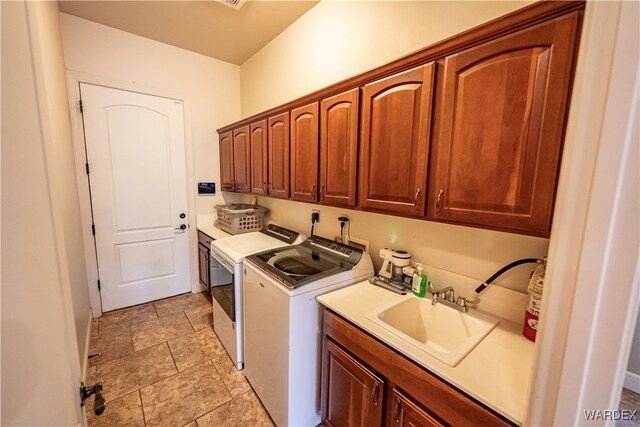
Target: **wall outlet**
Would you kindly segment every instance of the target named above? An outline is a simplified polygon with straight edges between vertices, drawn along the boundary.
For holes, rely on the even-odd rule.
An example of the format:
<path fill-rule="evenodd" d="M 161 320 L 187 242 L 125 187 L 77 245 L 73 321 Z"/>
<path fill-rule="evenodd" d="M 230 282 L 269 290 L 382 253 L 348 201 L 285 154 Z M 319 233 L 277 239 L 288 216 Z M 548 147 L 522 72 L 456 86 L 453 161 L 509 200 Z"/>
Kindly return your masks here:
<path fill-rule="evenodd" d="M 320 221 L 320 210 L 314 209 L 312 209 L 312 218 L 315 213 L 316 215 L 316 223 L 319 223 Z"/>

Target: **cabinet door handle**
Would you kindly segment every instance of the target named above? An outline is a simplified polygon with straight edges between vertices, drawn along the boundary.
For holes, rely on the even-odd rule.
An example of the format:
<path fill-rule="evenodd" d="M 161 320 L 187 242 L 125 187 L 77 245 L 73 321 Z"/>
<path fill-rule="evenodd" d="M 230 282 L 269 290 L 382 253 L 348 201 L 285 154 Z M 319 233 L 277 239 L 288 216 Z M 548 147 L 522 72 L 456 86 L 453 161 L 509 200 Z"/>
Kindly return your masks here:
<path fill-rule="evenodd" d="M 316 184 L 312 184 L 310 192 L 312 196 L 314 196 L 315 188 L 316 188 Z"/>
<path fill-rule="evenodd" d="M 399 424 L 400 418 L 401 401 L 400 399 L 396 397 L 396 401 L 394 407 L 394 412 L 393 410 L 394 416 L 394 422 Z"/>
<path fill-rule="evenodd" d="M 324 199 L 324 192 L 325 184 L 322 184 L 320 188 L 320 198 L 323 199 Z"/>
<path fill-rule="evenodd" d="M 373 403 L 376 407 L 378 404 L 378 397 L 380 385 L 378 381 L 375 381 L 371 393 L 371 398 L 373 402 Z"/>
<path fill-rule="evenodd" d="M 419 199 L 418 198 L 421 192 L 421 188 L 417 188 L 415 195 L 415 208 L 416 212 L 419 212 L 420 210 L 420 206 L 418 202 Z"/>
<path fill-rule="evenodd" d="M 438 215 L 442 215 L 442 209 L 441 207 L 442 199 L 444 195 L 444 190 L 442 189 L 440 189 L 437 197 L 436 210 L 436 214 Z"/>

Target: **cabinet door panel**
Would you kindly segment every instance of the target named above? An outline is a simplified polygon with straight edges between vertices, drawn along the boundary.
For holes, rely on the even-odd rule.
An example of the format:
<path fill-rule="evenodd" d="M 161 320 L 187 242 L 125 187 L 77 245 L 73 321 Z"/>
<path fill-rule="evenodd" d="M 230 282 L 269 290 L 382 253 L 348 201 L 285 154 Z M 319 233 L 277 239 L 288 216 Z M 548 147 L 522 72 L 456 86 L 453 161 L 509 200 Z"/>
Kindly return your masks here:
<path fill-rule="evenodd" d="M 199 277 L 200 283 L 204 285 L 208 290 L 209 284 L 209 273 L 210 275 L 209 268 L 209 249 L 200 244 L 198 245 L 199 257 Z"/>
<path fill-rule="evenodd" d="M 384 387 L 384 382 L 377 376 L 330 341 L 325 338 L 323 344 L 323 379 L 322 396 L 323 422 L 328 425 L 350 427 L 360 426 L 365 427 L 381 425 Z"/>
<path fill-rule="evenodd" d="M 360 206 L 364 208 L 420 216 L 424 215 L 427 174 L 427 167 L 431 122 L 431 108 L 433 95 L 434 63 L 428 64 L 365 86 L 363 90 L 363 98 L 360 165 L 361 169 L 360 196 Z"/>
<path fill-rule="evenodd" d="M 228 191 L 234 191 L 233 160 L 233 139 L 232 132 L 230 131 L 220 135 L 219 140 L 220 171 L 221 189 Z"/>
<path fill-rule="evenodd" d="M 358 138 L 359 100 L 359 88 L 325 99 L 321 103 L 320 123 L 321 121 L 320 142 L 320 201 L 325 204 L 348 207 L 356 207 L 356 182 Z"/>
<path fill-rule="evenodd" d="M 291 199 L 305 201 L 317 201 L 318 161 L 318 103 L 314 103 L 309 105 L 292 110 L 290 123 L 291 135 Z"/>
<path fill-rule="evenodd" d="M 578 14 L 574 13 L 518 32 L 450 56 L 445 59 L 443 77 L 438 84 L 442 94 L 439 112 L 435 184 L 429 190 L 435 201 L 434 218 L 466 223 L 524 230 L 544 236 L 549 231 L 560 157 L 578 21 Z"/>
<path fill-rule="evenodd" d="M 268 161 L 269 193 L 271 196 L 285 199 L 289 197 L 289 117 L 289 113 L 285 113 L 268 118 Z"/>
<path fill-rule="evenodd" d="M 424 410 L 413 401 L 398 390 L 394 388 L 392 394 L 392 398 L 390 402 L 391 406 L 386 425 L 396 427 L 443 427 L 444 425 L 431 415 Z"/>
<path fill-rule="evenodd" d="M 234 190 L 240 192 L 248 192 L 250 189 L 250 172 L 251 168 L 249 130 L 249 126 L 245 126 L 233 131 L 233 153 L 234 175 L 235 183 Z"/>
<path fill-rule="evenodd" d="M 268 159 L 267 152 L 268 152 L 267 141 L 267 120 L 264 120 L 251 124 L 250 129 L 251 174 L 251 185 L 250 192 L 257 194 L 267 194 L 267 173 L 268 167 L 267 163 Z"/>

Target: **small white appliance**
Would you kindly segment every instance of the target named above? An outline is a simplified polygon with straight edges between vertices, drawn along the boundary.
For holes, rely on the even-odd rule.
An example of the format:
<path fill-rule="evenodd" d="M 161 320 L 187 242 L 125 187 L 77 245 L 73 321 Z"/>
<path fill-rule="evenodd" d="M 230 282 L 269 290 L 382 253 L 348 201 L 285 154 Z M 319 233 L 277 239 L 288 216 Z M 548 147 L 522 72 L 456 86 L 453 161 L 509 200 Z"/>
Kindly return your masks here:
<path fill-rule="evenodd" d="M 271 224 L 261 231 L 242 234 L 215 240 L 211 243 L 210 278 L 213 310 L 214 330 L 239 371 L 244 368 L 243 352 L 243 344 L 242 269 L 243 261 L 246 256 L 270 249 L 278 248 L 302 242 L 306 237 L 294 231 Z"/>
<path fill-rule="evenodd" d="M 378 274 L 378 275 L 392 280 L 397 282 L 402 283 L 403 267 L 410 265 L 411 255 L 409 252 L 402 250 L 398 250 L 387 248 L 381 248 L 379 254 L 383 260 L 383 264 Z"/>
<path fill-rule="evenodd" d="M 247 257 L 244 268 L 245 362 L 245 375 L 277 426 L 316 426 L 320 421 L 321 324 L 321 309 L 315 298 L 320 295 L 366 279 L 374 275 L 371 257 L 360 249 L 331 241 L 318 236 L 312 236 L 301 244 L 263 252 Z"/>

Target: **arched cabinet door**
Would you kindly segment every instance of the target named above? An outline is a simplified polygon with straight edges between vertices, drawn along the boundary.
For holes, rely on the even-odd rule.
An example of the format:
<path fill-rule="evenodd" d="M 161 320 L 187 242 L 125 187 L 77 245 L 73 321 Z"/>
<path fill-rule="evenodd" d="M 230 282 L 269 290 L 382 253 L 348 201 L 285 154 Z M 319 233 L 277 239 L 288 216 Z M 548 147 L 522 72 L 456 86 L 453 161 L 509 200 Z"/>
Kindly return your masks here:
<path fill-rule="evenodd" d="M 434 145 L 432 153 L 432 177 L 429 192 L 430 209 L 429 217 L 438 220 L 545 236 L 549 233 L 562 145 L 577 39 L 579 15 L 575 12 L 451 55 L 439 62 L 438 91 Z"/>
<path fill-rule="evenodd" d="M 250 191 L 255 194 L 268 194 L 268 164 L 267 129 L 267 119 L 256 122 L 250 125 L 250 141 L 251 163 L 251 187 Z"/>
<path fill-rule="evenodd" d="M 289 199 L 289 154 L 290 149 L 289 142 L 289 112 L 285 112 L 268 118 L 268 175 L 269 179 L 268 186 L 269 194 L 273 197 Z"/>
<path fill-rule="evenodd" d="M 369 210 L 417 216 L 423 216 L 425 212 L 425 198 L 427 178 L 427 168 L 429 148 L 434 77 L 434 63 L 429 63 L 423 66 L 363 86 L 361 128 L 360 173 L 360 207 Z"/>
<path fill-rule="evenodd" d="M 220 134 L 219 139 L 220 172 L 221 184 L 221 189 L 227 191 L 234 191 L 233 160 L 233 136 L 231 131 Z"/>
<path fill-rule="evenodd" d="M 249 126 L 244 126 L 233 131 L 233 150 L 234 178 L 235 182 L 234 187 L 234 191 L 241 192 L 249 192 L 250 190 L 251 171 L 250 144 L 250 130 Z"/>
<path fill-rule="evenodd" d="M 351 90 L 322 100 L 320 110 L 320 202 L 327 205 L 350 207 L 356 207 L 356 193 L 358 142 L 359 99 L 359 88 Z"/>
<path fill-rule="evenodd" d="M 309 201 L 318 201 L 318 193 L 319 135 L 318 102 L 294 109 L 290 112 L 290 136 L 291 158 L 291 175 L 290 184 L 292 200 Z"/>

